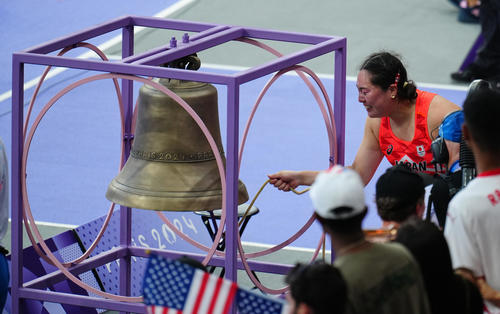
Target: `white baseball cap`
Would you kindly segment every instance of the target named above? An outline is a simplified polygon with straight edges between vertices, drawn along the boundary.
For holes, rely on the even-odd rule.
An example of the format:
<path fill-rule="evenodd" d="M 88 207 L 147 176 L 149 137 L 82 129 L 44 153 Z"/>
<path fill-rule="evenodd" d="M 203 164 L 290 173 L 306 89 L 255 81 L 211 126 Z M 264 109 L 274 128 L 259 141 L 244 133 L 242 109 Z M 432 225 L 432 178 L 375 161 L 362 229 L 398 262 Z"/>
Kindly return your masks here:
<path fill-rule="evenodd" d="M 319 173 L 311 187 L 309 194 L 316 212 L 321 217 L 327 219 L 346 219 L 357 215 L 364 211 L 366 207 L 364 189 L 364 185 L 360 176 L 356 171 L 337 165 L 327 170 Z M 336 209 L 341 207 L 344 208 L 349 208 L 352 210 L 346 210 L 336 211 Z"/>

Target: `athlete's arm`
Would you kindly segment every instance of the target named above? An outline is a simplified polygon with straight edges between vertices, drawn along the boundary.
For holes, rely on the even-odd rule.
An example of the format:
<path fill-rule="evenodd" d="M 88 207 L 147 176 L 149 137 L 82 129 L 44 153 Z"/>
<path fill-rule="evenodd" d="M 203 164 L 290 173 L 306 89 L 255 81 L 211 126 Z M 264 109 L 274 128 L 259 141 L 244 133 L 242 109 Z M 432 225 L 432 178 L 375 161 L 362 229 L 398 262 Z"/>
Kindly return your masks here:
<path fill-rule="evenodd" d="M 364 131 L 364 136 L 353 163 L 351 167 L 352 168 L 359 173 L 365 185 L 370 181 L 379 165 L 383 157 L 383 153 L 381 152 L 378 139 L 378 135 L 380 124 L 380 119 L 376 118 L 367 118 Z"/>
<path fill-rule="evenodd" d="M 368 118 L 365 125 L 364 136 L 353 163 L 350 167 L 359 173 L 365 185 L 371 180 L 383 157 L 383 155 L 379 148 L 378 137 L 378 129 L 380 125 L 380 119 Z M 308 170 L 304 171 L 296 171 L 284 170 L 273 174 L 269 175 L 270 183 L 280 190 L 287 191 L 300 185 L 311 185 L 314 181 L 319 171 L 312 171 Z"/>
<path fill-rule="evenodd" d="M 436 95 L 431 102 L 429 107 L 428 118 L 428 129 L 430 138 L 433 140 L 438 136 L 438 131 L 441 124 L 444 118 L 450 113 L 462 109 L 452 102 L 438 95 Z M 449 154 L 449 162 L 448 166 L 452 165 L 455 161 L 459 159 L 459 143 L 449 141 L 445 141 L 447 146 Z"/>

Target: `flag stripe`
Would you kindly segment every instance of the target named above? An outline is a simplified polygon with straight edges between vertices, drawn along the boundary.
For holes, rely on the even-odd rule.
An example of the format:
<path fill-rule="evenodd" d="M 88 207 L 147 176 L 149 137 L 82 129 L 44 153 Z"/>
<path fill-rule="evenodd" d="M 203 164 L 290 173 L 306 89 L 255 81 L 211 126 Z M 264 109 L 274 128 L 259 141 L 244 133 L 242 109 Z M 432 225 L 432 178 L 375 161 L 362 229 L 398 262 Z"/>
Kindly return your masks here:
<path fill-rule="evenodd" d="M 228 313 L 231 305 L 235 297 L 235 296 L 237 289 L 238 288 L 236 283 L 232 282 L 230 284 L 230 290 L 228 296 L 229 297 L 225 300 L 226 302 L 225 304 L 223 313 Z"/>
<path fill-rule="evenodd" d="M 192 279 L 189 292 L 184 304 L 184 306 L 183 313 L 188 314 L 195 313 L 194 310 L 194 306 L 198 295 L 199 287 L 200 287 L 202 283 L 202 279 L 204 275 L 204 272 L 200 270 L 196 270 Z"/>
<path fill-rule="evenodd" d="M 182 314 L 182 310 L 167 307 L 150 305 L 151 306 L 147 306 L 147 313 L 150 314 Z"/>
<path fill-rule="evenodd" d="M 220 294 L 225 296 L 223 297 L 225 298 L 218 298 L 216 301 L 215 306 L 215 310 L 214 308 L 215 313 L 224 313 L 224 310 L 226 306 L 227 299 L 229 296 L 231 292 L 231 287 L 233 286 L 233 282 L 231 282 L 227 280 L 221 279 L 222 285 L 220 290 Z"/>
<path fill-rule="evenodd" d="M 203 296 L 205 292 L 207 283 L 208 281 L 209 274 L 205 272 L 203 275 L 197 296 L 195 304 L 193 310 L 193 314 L 198 314 Z"/>
<path fill-rule="evenodd" d="M 198 313 L 212 313 L 208 311 L 212 300 L 219 297 L 216 290 L 216 285 L 219 278 L 215 276 L 210 276 L 209 274 L 208 279 L 208 281 L 206 285 L 205 292 L 201 297 L 202 298 L 199 309 L 198 308 Z"/>
<path fill-rule="evenodd" d="M 221 287 L 223 282 L 223 279 L 219 277 L 216 283 L 214 294 L 216 296 L 220 294 L 218 293 L 223 293 L 225 292 L 221 291 Z M 213 313 L 214 311 L 215 305 L 218 300 L 221 300 L 218 298 L 212 298 L 208 311 L 208 313 Z"/>

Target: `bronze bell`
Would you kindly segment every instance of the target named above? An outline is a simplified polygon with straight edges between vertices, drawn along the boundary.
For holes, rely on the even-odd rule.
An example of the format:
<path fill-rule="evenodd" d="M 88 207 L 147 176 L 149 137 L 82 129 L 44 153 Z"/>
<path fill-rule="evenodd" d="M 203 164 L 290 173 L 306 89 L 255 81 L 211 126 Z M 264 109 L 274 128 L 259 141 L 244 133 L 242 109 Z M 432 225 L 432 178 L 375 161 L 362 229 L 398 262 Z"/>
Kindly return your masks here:
<path fill-rule="evenodd" d="M 207 139 L 199 127 L 189 114 L 175 101 L 163 93 L 147 85 L 143 85 L 140 89 L 138 104 L 138 115 L 134 140 L 129 158 L 120 173 L 113 179 L 108 188 L 106 197 L 111 201 L 128 207 L 164 211 L 193 211 L 219 209 L 222 205 L 222 192 L 219 172 L 215 158 Z M 187 102 L 200 117 L 210 131 L 222 155 L 224 164 L 225 160 L 221 138 L 219 124 L 216 88 L 210 84 L 198 82 L 164 79 L 154 80 L 165 86 Z M 239 180 L 238 191 L 238 204 L 248 201 L 248 193 L 243 183 Z"/>

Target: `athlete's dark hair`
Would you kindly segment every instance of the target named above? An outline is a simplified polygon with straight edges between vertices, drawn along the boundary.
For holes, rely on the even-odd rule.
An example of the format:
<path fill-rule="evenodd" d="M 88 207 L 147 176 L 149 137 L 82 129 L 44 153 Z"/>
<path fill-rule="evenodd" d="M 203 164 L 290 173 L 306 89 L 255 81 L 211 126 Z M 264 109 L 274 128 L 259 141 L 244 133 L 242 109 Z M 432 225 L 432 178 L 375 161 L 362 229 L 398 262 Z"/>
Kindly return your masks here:
<path fill-rule="evenodd" d="M 290 285 L 290 293 L 297 306 L 301 303 L 308 305 L 312 309 L 315 314 L 339 314 L 345 312 L 347 297 L 347 286 L 339 270 L 331 265 L 325 263 L 321 261 L 317 261 L 307 265 L 298 263 L 288 274 L 285 279 L 285 282 Z"/>
<path fill-rule="evenodd" d="M 500 154 L 500 123 L 497 121 L 500 116 L 500 91 L 492 87 L 488 81 L 475 81 L 471 86 L 464 103 L 463 107 L 465 122 L 470 132 L 471 136 L 474 141 L 482 151 L 486 151 L 491 153 Z"/>
<path fill-rule="evenodd" d="M 412 100 L 417 97 L 416 86 L 414 82 L 408 79 L 406 68 L 405 68 L 398 55 L 384 51 L 374 53 L 367 57 L 360 67 L 360 70 L 367 70 L 371 75 L 371 84 L 378 86 L 383 90 L 386 91 L 390 86 L 396 82 L 396 78 L 399 73 L 399 78 L 397 84 L 397 98 L 404 100 Z"/>

